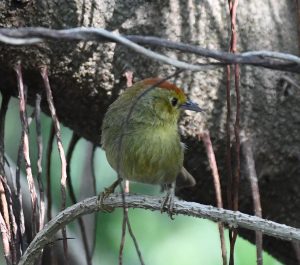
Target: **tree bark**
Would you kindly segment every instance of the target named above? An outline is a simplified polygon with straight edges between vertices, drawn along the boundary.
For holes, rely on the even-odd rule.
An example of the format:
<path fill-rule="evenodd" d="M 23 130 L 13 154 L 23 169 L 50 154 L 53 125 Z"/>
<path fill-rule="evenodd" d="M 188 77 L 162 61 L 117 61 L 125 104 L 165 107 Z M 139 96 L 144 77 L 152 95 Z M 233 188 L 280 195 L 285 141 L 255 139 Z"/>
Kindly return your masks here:
<path fill-rule="evenodd" d="M 59 120 L 78 134 L 95 144 L 100 145 L 101 123 L 107 108 L 126 86 L 125 72 L 129 70 L 133 72 L 134 82 L 149 77 L 164 77 L 172 72 L 173 68 L 156 62 L 137 54 L 126 48 L 112 43 L 46 41 L 35 45 L 16 46 L 0 44 L 0 90 L 17 97 L 17 82 L 13 66 L 19 62 L 22 67 L 24 82 L 28 87 L 28 103 L 34 106 L 34 95 L 38 91 L 44 91 L 43 82 L 40 72 L 40 67 L 47 66 L 51 74 L 49 78 Z M 136 35 L 155 36 L 191 44 L 210 49 L 228 51 L 230 37 L 230 21 L 227 1 L 213 0 L 209 1 L 201 0 L 172 0 L 150 1 L 132 0 L 112 1 L 108 0 L 90 1 L 77 0 L 69 1 L 49 0 L 45 2 L 35 0 L 25 3 L 9 0 L 3 0 L 0 4 L 0 27 L 28 27 L 39 26 L 57 29 L 71 28 L 80 26 L 103 28 L 124 35 Z M 240 86 L 242 99 L 241 120 L 241 137 L 251 141 L 260 190 L 263 218 L 300 228 L 299 197 L 299 184 L 300 163 L 294 156 L 300 149 L 299 131 L 300 92 L 297 88 L 289 86 L 280 78 L 285 75 L 299 83 L 298 75 L 254 67 L 244 66 L 240 68 Z M 206 111 L 207 115 L 184 113 L 179 125 L 183 140 L 188 147 L 185 157 L 185 166 L 197 180 L 196 187 L 180 191 L 179 196 L 184 199 L 206 204 L 216 205 L 214 186 L 203 143 L 198 141 L 195 135 L 205 129 L 209 130 L 213 144 L 222 186 L 224 207 L 227 207 L 226 190 L 227 179 L 226 174 L 226 69 L 195 73 L 187 71 L 171 81 L 182 89 L 193 102 L 197 103 Z M 296 2 L 284 0 L 245 1 L 240 0 L 237 13 L 238 52 L 257 50 L 278 51 L 298 55 Z M 286 264 L 297 264 L 297 259 L 292 247 L 291 243 L 264 236 L 264 249 Z M 253 202 L 250 186 L 244 173 L 242 158 L 239 195 L 239 210 L 253 215 Z M 195 55 L 152 47 L 152 49 L 168 56 L 193 63 L 206 61 Z M 235 94 L 232 80 L 232 130 L 235 114 Z M 238 230 L 241 235 L 254 242 L 254 236 L 250 231 Z M 45 113 L 50 114 L 45 93 L 43 92 L 42 109 Z"/>

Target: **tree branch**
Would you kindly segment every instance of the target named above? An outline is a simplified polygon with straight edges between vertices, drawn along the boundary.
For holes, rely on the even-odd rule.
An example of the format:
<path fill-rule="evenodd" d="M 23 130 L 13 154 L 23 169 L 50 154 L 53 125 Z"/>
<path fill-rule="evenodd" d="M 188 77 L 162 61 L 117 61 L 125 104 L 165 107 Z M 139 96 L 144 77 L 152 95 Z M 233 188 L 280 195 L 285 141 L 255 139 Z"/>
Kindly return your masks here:
<path fill-rule="evenodd" d="M 32 44 L 34 43 L 33 39 L 35 39 L 36 43 L 44 41 L 40 38 L 30 38 L 32 35 L 38 35 L 44 39 L 67 40 L 86 40 L 102 42 L 114 42 L 120 44 L 129 48 L 133 50 L 138 53 L 142 54 L 151 58 L 158 61 L 175 66 L 175 67 L 193 71 L 202 71 L 206 70 L 219 68 L 225 66 L 222 64 L 214 65 L 210 63 L 209 65 L 196 65 L 190 64 L 170 58 L 147 49 L 123 37 L 103 29 L 91 28 L 75 28 L 64 30 L 55 30 L 44 28 L 32 28 L 28 31 L 24 29 L 0 30 L 0 41 L 7 43 L 14 44 Z M 24 40 L 24 43 L 16 43 L 16 38 L 20 38 L 25 37 L 29 38 Z M 3 39 L 3 34 L 7 34 L 6 38 Z M 11 41 L 7 38 L 12 36 Z M 11 35 L 11 33 L 16 33 L 16 35 Z"/>
<path fill-rule="evenodd" d="M 289 54 L 275 52 L 263 51 L 248 52 L 240 55 L 217 51 L 212 51 L 195 46 L 182 43 L 178 43 L 150 36 L 120 36 L 103 29 L 93 28 L 76 28 L 61 30 L 57 30 L 39 27 L 33 28 L 20 28 L 16 29 L 0 28 L 0 41 L 6 43 L 14 45 L 21 45 L 34 44 L 48 39 L 62 41 L 95 41 L 101 43 L 112 42 L 120 44 L 129 48 L 152 59 L 183 69 L 194 71 L 203 71 L 220 68 L 228 64 L 241 64 L 257 66 L 272 69 L 300 73 L 300 58 L 296 56 Z M 176 60 L 152 51 L 141 46 L 135 43 L 138 43 L 179 50 L 183 52 L 196 54 L 208 58 L 212 58 L 221 61 L 220 63 L 211 63 L 199 65 L 195 65 Z M 266 56 L 278 59 L 288 60 L 288 62 L 280 62 L 262 58 L 256 55 Z"/>
<path fill-rule="evenodd" d="M 196 203 L 175 200 L 173 212 L 177 214 L 192 216 L 211 220 L 217 222 L 221 222 L 225 223 L 230 227 L 242 227 L 250 230 L 259 231 L 264 234 L 279 238 L 287 241 L 300 242 L 300 230 L 298 229 L 254 216 L 247 215 L 237 211 L 235 212 L 221 208 L 217 208 L 212 206 L 203 205 Z M 44 227 L 35 237 L 20 260 L 19 265 L 26 265 L 33 264 L 33 262 L 45 245 L 55 241 L 54 235 L 61 228 L 77 218 L 100 210 L 99 204 L 96 197 L 89 198 L 74 205 L 61 212 L 48 223 Z M 125 200 L 126 202 L 125 207 L 132 208 L 148 209 L 153 211 L 155 210 L 160 211 L 161 207 L 162 198 L 150 196 L 127 194 Z M 105 205 L 114 208 L 119 207 L 123 207 L 122 198 L 121 194 L 110 194 L 104 201 Z"/>

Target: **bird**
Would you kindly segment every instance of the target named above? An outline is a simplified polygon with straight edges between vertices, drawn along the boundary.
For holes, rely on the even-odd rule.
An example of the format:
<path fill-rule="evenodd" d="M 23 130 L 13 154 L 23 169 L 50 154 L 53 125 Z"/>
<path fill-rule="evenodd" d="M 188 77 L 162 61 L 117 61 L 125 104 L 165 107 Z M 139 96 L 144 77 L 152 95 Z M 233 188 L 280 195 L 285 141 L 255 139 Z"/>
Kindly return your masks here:
<path fill-rule="evenodd" d="M 113 192 L 123 179 L 135 182 L 157 185 L 164 185 L 167 190 L 167 194 L 164 199 L 161 206 L 161 213 L 166 206 L 168 214 L 172 220 L 172 215 L 173 211 L 175 186 L 178 189 L 195 185 L 195 180 L 192 176 L 183 166 L 185 145 L 180 140 L 180 135 L 178 129 L 178 121 L 182 110 L 187 110 L 205 113 L 203 109 L 189 100 L 180 88 L 166 81 L 162 82 L 162 84 L 160 79 L 153 78 L 149 78 L 134 84 L 122 93 L 109 107 L 104 117 L 102 126 L 101 145 L 104 150 L 109 164 L 116 172 L 118 165 L 118 154 L 121 150 L 120 160 L 120 179 L 114 182 L 109 188 L 105 188 L 104 192 L 99 194 L 98 199 L 101 199 L 101 205 L 104 206 L 103 199 Z M 139 98 L 131 113 L 130 117 L 126 125 L 121 149 L 119 147 L 119 143 L 122 132 L 122 129 L 134 101 L 150 87 L 154 87 L 144 95 Z"/>

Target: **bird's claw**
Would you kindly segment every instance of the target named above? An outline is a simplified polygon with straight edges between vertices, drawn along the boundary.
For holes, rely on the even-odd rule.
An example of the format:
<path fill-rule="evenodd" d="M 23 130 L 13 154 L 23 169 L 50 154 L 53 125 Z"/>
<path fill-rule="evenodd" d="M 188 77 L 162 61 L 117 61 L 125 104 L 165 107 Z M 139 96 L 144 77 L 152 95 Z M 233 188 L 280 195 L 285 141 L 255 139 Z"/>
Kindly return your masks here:
<path fill-rule="evenodd" d="M 98 202 L 100 201 L 99 208 L 103 213 L 107 213 L 106 212 L 110 213 L 114 211 L 114 208 L 106 205 L 105 206 L 104 201 L 109 195 L 110 194 L 114 192 L 115 191 L 108 188 L 104 188 L 104 192 L 100 192 L 98 195 L 97 203 Z"/>
<path fill-rule="evenodd" d="M 101 201 L 100 202 L 99 207 L 102 212 L 105 213 L 107 212 L 110 213 L 114 211 L 114 208 L 106 205 L 104 204 L 104 200 L 112 193 L 114 193 L 116 187 L 121 183 L 122 179 L 119 179 L 112 184 L 112 185 L 107 188 L 104 188 L 104 192 L 99 193 L 98 196 L 97 202 Z"/>
<path fill-rule="evenodd" d="M 174 199 L 174 191 L 172 190 L 168 190 L 168 192 L 166 196 L 165 196 L 161 206 L 161 213 L 165 212 L 164 211 L 164 207 L 166 206 L 168 207 L 167 212 L 169 217 L 173 220 L 174 220 L 173 215 Z"/>

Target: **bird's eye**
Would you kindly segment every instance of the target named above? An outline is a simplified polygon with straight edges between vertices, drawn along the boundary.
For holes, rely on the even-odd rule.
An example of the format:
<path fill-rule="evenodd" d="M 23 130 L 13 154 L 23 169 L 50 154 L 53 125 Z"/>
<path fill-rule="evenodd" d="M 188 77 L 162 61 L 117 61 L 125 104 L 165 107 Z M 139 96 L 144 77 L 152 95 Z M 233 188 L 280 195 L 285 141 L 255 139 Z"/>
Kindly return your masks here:
<path fill-rule="evenodd" d="M 172 106 L 175 107 L 177 105 L 178 101 L 178 99 L 176 98 L 172 98 L 171 101 Z"/>

